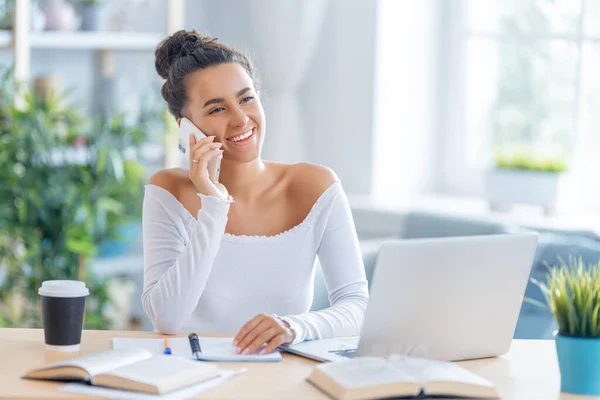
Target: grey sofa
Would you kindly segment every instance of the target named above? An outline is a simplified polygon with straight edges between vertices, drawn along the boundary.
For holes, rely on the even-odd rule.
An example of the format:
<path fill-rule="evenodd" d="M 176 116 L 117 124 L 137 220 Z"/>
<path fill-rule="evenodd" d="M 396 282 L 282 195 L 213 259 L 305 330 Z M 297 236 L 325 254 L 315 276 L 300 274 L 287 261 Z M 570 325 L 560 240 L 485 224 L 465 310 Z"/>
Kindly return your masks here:
<path fill-rule="evenodd" d="M 532 229 L 508 224 L 470 217 L 430 212 L 414 211 L 404 215 L 396 235 L 361 240 L 360 242 L 366 276 L 370 284 L 379 249 L 383 242 L 390 239 L 406 239 L 440 237 L 482 235 L 508 233 Z M 597 263 L 600 259 L 600 241 L 581 235 L 539 231 L 540 237 L 530 276 L 543 281 L 547 274 L 546 262 L 552 265 L 558 263 L 560 257 L 566 260 L 571 256 L 582 258 L 586 264 Z M 550 311 L 523 301 L 514 335 L 517 339 L 550 339 L 557 326 Z M 312 310 L 322 309 L 329 305 L 327 292 L 320 266 L 317 261 L 315 281 L 315 291 Z M 533 283 L 528 282 L 525 297 L 544 302 L 541 292 Z"/>

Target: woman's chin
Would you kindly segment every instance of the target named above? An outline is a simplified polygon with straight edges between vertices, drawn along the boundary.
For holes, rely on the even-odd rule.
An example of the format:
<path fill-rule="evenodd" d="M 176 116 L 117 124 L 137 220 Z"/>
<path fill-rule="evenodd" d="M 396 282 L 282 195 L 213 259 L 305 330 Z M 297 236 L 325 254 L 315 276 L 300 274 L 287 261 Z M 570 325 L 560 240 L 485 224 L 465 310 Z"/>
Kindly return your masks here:
<path fill-rule="evenodd" d="M 242 152 L 240 151 L 232 151 L 223 156 L 223 160 L 226 162 L 232 162 L 245 163 L 253 161 L 260 157 L 260 149 L 256 148 L 248 149 Z"/>
<path fill-rule="evenodd" d="M 223 157 L 227 160 L 239 162 L 249 162 L 254 160 L 260 156 L 261 148 L 261 144 L 256 134 L 252 136 L 248 142 L 239 144 L 229 144 L 225 150 Z"/>

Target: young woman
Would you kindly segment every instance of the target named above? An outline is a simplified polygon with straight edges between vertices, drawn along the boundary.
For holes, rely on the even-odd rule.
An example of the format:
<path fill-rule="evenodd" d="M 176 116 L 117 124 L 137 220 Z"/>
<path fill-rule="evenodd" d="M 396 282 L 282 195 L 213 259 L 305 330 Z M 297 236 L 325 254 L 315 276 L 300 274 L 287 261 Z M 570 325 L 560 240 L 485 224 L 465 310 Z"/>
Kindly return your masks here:
<path fill-rule="evenodd" d="M 282 344 L 297 343 L 305 340 L 359 334 L 368 300 L 367 284 L 356 233 L 348 202 L 340 181 L 330 169 L 307 163 L 289 165 L 262 160 L 261 151 L 266 131 L 266 121 L 252 64 L 246 56 L 212 38 L 203 37 L 194 31 L 179 31 L 163 41 L 156 49 L 156 70 L 166 80 L 161 93 L 178 122 L 185 117 L 208 136 L 198 141 L 190 134 L 189 169 L 169 169 L 158 172 L 151 179 L 145 190 L 143 224 L 145 268 L 144 273 L 143 307 L 158 331 L 168 334 L 184 331 L 236 333 L 233 344 L 239 353 L 270 352 Z M 309 312 L 313 298 L 315 258 L 318 254 L 332 306 L 324 310 Z M 216 157 L 222 157 L 219 184 L 214 184 L 208 177 L 207 162 Z"/>

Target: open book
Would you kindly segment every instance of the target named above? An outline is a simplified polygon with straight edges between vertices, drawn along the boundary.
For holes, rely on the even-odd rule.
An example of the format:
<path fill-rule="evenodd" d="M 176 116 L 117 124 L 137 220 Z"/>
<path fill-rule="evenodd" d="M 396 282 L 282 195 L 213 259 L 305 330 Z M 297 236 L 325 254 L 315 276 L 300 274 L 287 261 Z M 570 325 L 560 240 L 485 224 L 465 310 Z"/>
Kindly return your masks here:
<path fill-rule="evenodd" d="M 157 394 L 161 394 L 190 385 L 214 378 L 219 377 L 219 369 L 215 364 L 201 363 L 179 357 L 166 355 L 153 356 L 151 352 L 145 349 L 120 349 L 100 352 L 71 359 L 32 370 L 26 373 L 22 378 L 67 381 L 79 380 L 87 382 L 93 385 Z"/>
<path fill-rule="evenodd" d="M 317 365 L 307 379 L 314 385 L 334 398 L 342 400 L 369 399 L 392 397 L 413 397 L 418 398 L 422 396 L 473 398 L 498 398 L 499 394 L 493 384 L 481 377 L 453 363 L 405 356 L 399 356 L 388 359 L 373 357 L 358 357 L 350 360 Z"/>

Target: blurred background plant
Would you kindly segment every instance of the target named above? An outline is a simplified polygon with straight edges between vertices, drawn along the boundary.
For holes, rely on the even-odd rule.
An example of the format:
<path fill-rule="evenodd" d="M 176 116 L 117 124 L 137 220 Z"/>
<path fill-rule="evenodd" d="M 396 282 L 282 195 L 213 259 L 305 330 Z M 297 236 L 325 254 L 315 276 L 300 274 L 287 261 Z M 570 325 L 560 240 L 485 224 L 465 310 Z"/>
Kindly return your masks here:
<path fill-rule="evenodd" d="M 567 162 L 565 157 L 555 156 L 539 156 L 530 151 L 522 150 L 512 150 L 510 151 L 498 151 L 496 154 L 496 167 L 504 169 L 516 169 L 543 172 L 559 173 L 567 171 Z"/>
<path fill-rule="evenodd" d="M 91 259 L 97 255 L 99 247 L 106 240 L 119 240 L 119 227 L 132 221 L 140 221 L 145 175 L 144 167 L 140 159 L 140 147 L 153 133 L 163 132 L 164 110 L 148 102 L 143 104 L 140 111 L 133 119 L 131 115 L 106 115 L 90 118 L 80 112 L 78 106 L 66 103 L 66 95 L 51 91 L 43 96 L 35 96 L 25 85 L 13 83 L 11 69 L 3 71 L 0 89 L 0 326 L 41 327 L 41 321 L 37 290 L 45 279 L 84 279 L 90 288 L 86 309 L 85 327 L 89 329 L 110 329 L 108 320 L 103 313 L 110 303 L 107 282 L 94 276 L 88 267 Z M 14 106 L 14 93 L 22 93 L 24 106 Z"/>

